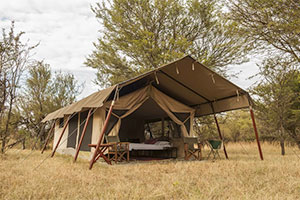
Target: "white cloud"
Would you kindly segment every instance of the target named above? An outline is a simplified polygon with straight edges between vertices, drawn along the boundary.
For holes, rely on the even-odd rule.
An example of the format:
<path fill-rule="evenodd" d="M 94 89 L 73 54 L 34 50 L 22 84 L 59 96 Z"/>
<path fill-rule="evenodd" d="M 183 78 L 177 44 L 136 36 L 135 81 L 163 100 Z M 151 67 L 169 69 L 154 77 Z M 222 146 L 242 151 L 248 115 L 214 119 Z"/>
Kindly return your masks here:
<path fill-rule="evenodd" d="M 230 79 L 233 83 L 246 90 L 257 81 L 258 81 L 258 77 L 254 77 L 250 79 L 249 78 L 257 74 L 259 70 L 259 69 L 256 63 L 257 63 L 261 62 L 257 59 L 250 62 L 242 64 L 243 65 L 233 65 L 229 67 L 229 73 L 232 74 L 238 74 L 238 76 Z"/>
<path fill-rule="evenodd" d="M 95 5 L 96 0 L 49 0 L 45 1 L 37 0 L 12 0 L 1 2 L 0 11 L 0 28 L 8 28 L 12 20 L 15 21 L 15 25 L 16 31 L 23 31 L 26 33 L 23 37 L 24 42 L 28 40 L 30 45 L 41 43 L 36 50 L 34 58 L 44 61 L 49 64 L 53 70 L 60 70 L 64 72 L 72 72 L 81 83 L 85 82 L 85 88 L 82 94 L 79 98 L 86 96 L 100 88 L 92 82 L 95 78 L 95 70 L 85 67 L 83 64 L 87 55 L 91 53 L 93 49 L 93 43 L 98 38 L 100 26 L 90 8 L 91 5 Z"/>
<path fill-rule="evenodd" d="M 91 5 L 95 5 L 98 0 L 6 0 L 2 0 L 0 6 L 0 28 L 8 28 L 10 25 L 10 21 L 14 20 L 16 31 L 23 31 L 27 33 L 24 36 L 24 41 L 30 40 L 29 45 L 40 43 L 39 47 L 36 50 L 35 58 L 49 63 L 53 70 L 60 70 L 64 72 L 72 72 L 79 81 L 81 83 L 85 82 L 85 87 L 83 93 L 78 97 L 79 99 L 99 89 L 92 81 L 96 78 L 94 69 L 88 68 L 83 64 L 87 55 L 91 53 L 94 48 L 92 43 L 95 42 L 99 34 L 98 30 L 101 28 L 90 8 Z M 232 79 L 233 82 L 245 89 L 249 87 L 254 81 L 244 80 L 257 72 L 257 68 L 253 62 L 238 66 L 234 66 L 230 67 L 233 72 L 242 71 L 238 79 Z"/>

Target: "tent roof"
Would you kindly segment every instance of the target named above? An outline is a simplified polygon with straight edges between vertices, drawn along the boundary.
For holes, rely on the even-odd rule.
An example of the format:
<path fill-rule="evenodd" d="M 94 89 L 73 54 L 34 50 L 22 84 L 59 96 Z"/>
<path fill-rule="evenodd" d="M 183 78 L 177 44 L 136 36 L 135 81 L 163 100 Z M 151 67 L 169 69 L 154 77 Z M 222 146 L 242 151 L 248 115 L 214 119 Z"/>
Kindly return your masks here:
<path fill-rule="evenodd" d="M 119 84 L 119 95 L 122 96 L 130 93 L 140 88 L 150 84 L 164 93 L 182 103 L 196 109 L 196 116 L 201 116 L 210 114 L 249 107 L 251 99 L 247 92 L 200 63 L 190 56 L 186 56 L 182 58 L 136 77 L 123 82 Z M 101 107 L 105 101 L 113 98 L 114 91 L 117 85 L 113 86 L 93 94 L 81 100 L 47 115 L 43 122 L 62 117 L 65 115 L 80 111 L 85 108 L 92 108 Z"/>
<path fill-rule="evenodd" d="M 179 101 L 184 104 L 196 109 L 196 116 L 200 116 L 232 110 L 249 107 L 252 102 L 250 96 L 247 92 L 223 77 L 195 60 L 195 59 L 188 55 L 175 61 L 160 67 L 154 70 L 141 75 L 129 80 L 123 82 L 118 85 L 124 90 L 120 92 L 120 94 L 130 92 L 131 88 L 136 88 L 143 85 L 151 83 L 155 87 L 169 96 Z M 214 111 L 212 108 L 213 105 Z"/>
<path fill-rule="evenodd" d="M 43 122 L 45 122 L 54 119 L 61 118 L 65 115 L 72 114 L 76 112 L 78 112 L 86 108 L 94 108 L 101 107 L 111 93 L 116 87 L 116 85 L 110 87 L 100 91 L 94 93 L 85 98 L 70 105 L 59 109 L 47 115 L 42 121 Z"/>

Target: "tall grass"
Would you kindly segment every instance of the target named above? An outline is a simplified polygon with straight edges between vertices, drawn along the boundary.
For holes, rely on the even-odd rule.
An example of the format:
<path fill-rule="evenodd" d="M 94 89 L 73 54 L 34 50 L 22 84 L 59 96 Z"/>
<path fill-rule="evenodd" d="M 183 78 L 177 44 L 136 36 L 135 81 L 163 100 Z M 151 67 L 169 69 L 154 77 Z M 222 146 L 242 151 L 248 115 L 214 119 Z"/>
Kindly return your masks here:
<path fill-rule="evenodd" d="M 260 162 L 256 144 L 240 144 L 227 144 L 229 160 L 224 160 L 224 153 L 220 151 L 222 159 L 197 161 L 169 160 L 125 163 L 110 166 L 102 162 L 95 163 L 93 170 L 88 170 L 89 161 L 80 159 L 75 164 L 72 157 L 57 154 L 54 158 L 48 158 L 39 168 L 33 170 L 51 152 L 46 152 L 43 156 L 38 152 L 34 152 L 24 161 L 24 157 L 31 151 L 10 150 L 6 155 L 0 157 L 0 199 L 252 199 L 300 199 L 300 160 L 295 153 L 300 154 L 298 148 L 287 147 L 287 156 L 280 156 L 280 147 L 268 144 L 262 144 L 265 160 Z M 208 154 L 207 147 L 204 152 L 204 157 Z"/>

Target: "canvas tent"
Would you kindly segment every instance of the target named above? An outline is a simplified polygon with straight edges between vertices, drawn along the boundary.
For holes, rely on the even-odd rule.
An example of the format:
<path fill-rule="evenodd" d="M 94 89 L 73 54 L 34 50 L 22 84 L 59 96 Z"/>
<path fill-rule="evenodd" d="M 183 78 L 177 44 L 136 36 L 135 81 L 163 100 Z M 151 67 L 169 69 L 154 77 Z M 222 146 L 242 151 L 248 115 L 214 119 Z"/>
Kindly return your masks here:
<path fill-rule="evenodd" d="M 87 144 L 93 143 L 94 144 L 103 142 L 103 135 L 118 135 L 122 140 L 139 138 L 143 142 L 143 131 L 145 121 L 168 118 L 178 125 L 183 136 L 190 136 L 194 135 L 193 128 L 193 118 L 243 108 L 250 108 L 258 144 L 260 148 L 253 113 L 251 108 L 252 100 L 247 92 L 198 62 L 190 56 L 185 57 L 134 78 L 95 93 L 81 100 L 47 115 L 43 122 L 50 121 L 55 121 L 54 149 L 63 152 L 70 151 L 75 153 L 75 149 L 89 150 Z"/>

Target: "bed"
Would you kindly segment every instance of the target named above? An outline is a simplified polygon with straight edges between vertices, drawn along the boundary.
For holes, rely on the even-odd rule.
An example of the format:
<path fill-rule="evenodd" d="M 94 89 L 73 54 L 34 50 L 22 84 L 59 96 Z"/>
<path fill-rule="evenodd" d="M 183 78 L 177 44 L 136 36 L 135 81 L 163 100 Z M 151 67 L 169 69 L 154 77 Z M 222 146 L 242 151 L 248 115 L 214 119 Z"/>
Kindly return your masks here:
<path fill-rule="evenodd" d="M 167 154 L 166 158 L 167 157 L 177 158 L 177 148 L 171 146 L 170 142 L 166 141 L 158 141 L 153 144 L 137 143 L 129 143 L 129 151 L 134 152 L 136 152 L 136 155 L 139 155 L 138 151 L 139 152 L 143 153 L 143 155 L 147 155 L 154 156 L 153 151 L 165 151 Z M 151 152 L 153 153 L 150 153 Z"/>
<path fill-rule="evenodd" d="M 157 142 L 153 144 L 137 143 L 130 143 L 129 146 L 129 151 L 136 150 L 162 150 L 172 147 L 170 143 L 167 141 L 157 141 Z"/>

